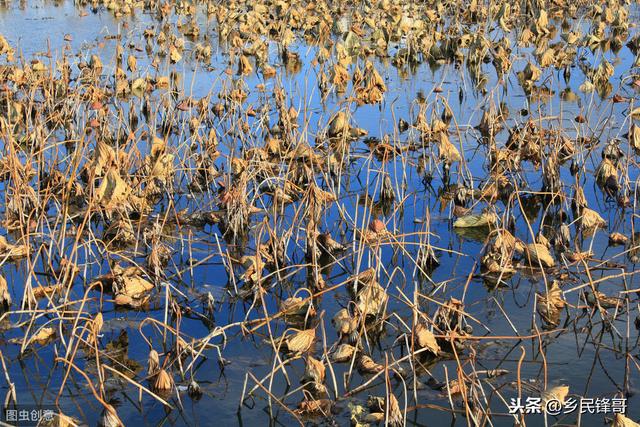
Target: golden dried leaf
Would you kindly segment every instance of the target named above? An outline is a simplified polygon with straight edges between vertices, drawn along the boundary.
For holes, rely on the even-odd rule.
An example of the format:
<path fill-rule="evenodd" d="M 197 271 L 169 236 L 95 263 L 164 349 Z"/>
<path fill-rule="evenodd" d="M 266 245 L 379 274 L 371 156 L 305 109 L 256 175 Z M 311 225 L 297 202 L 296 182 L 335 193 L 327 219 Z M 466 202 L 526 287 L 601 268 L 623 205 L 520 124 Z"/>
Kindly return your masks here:
<path fill-rule="evenodd" d="M 444 161 L 448 163 L 459 162 L 462 158 L 459 151 L 455 145 L 450 142 L 449 138 L 445 132 L 439 132 L 439 141 L 438 145 L 439 153 L 439 158 Z"/>
<path fill-rule="evenodd" d="M 306 361 L 306 366 L 305 373 L 303 377 L 302 382 L 306 382 L 310 381 L 318 383 L 323 383 L 325 379 L 325 367 L 323 363 L 319 360 L 315 359 L 313 356 L 309 355 Z"/>
<path fill-rule="evenodd" d="M 613 245 L 622 245 L 626 244 L 629 240 L 629 238 L 623 234 L 618 232 L 614 232 L 609 235 L 609 243 Z"/>
<path fill-rule="evenodd" d="M 154 349 L 150 349 L 148 357 L 147 372 L 149 376 L 154 376 L 158 372 L 160 364 L 158 352 Z"/>
<path fill-rule="evenodd" d="M 541 393 L 542 406 L 543 410 L 546 406 L 547 402 L 554 400 L 558 401 L 562 404 L 564 404 L 566 398 L 569 392 L 569 387 L 564 385 L 560 386 L 557 386 L 550 389 L 546 390 Z"/>
<path fill-rule="evenodd" d="M 457 228 L 465 228 L 486 227 L 495 225 L 497 222 L 497 217 L 494 213 L 488 212 L 484 212 L 479 215 L 473 214 L 467 215 L 456 219 L 453 226 Z"/>
<path fill-rule="evenodd" d="M 291 335 L 286 338 L 286 342 L 287 348 L 290 352 L 297 353 L 303 353 L 309 350 L 315 340 L 315 329 L 309 329 L 298 331 Z"/>
<path fill-rule="evenodd" d="M 599 213 L 591 209 L 585 207 L 582 211 L 581 220 L 581 224 L 584 228 L 589 229 L 596 228 L 606 228 L 607 223 L 600 215 Z"/>
<path fill-rule="evenodd" d="M 531 267 L 540 267 L 541 264 L 543 268 L 549 268 L 554 266 L 555 262 L 548 248 L 544 245 L 540 243 L 532 243 L 525 245 L 524 250 L 525 255 Z"/>
<path fill-rule="evenodd" d="M 331 355 L 331 361 L 338 363 L 342 363 L 350 361 L 356 352 L 356 348 L 348 344 L 340 344 Z"/>
<path fill-rule="evenodd" d="M 6 279 L 0 274 L 0 307 L 2 307 L 2 310 L 5 311 L 8 309 L 12 302 L 11 296 L 8 289 L 8 285 Z"/>
<path fill-rule="evenodd" d="M 297 414 L 307 416 L 329 416 L 331 413 L 332 402 L 327 399 L 319 399 L 317 400 L 305 400 L 300 402 L 297 409 L 295 411 Z"/>
<path fill-rule="evenodd" d="M 618 413 L 615 416 L 613 421 L 611 425 L 613 427 L 640 427 L 640 424 L 635 422 L 629 418 L 622 414 Z"/>
<path fill-rule="evenodd" d="M 29 339 L 26 345 L 30 345 L 34 343 L 44 345 L 50 341 L 56 336 L 56 330 L 52 327 L 42 327 L 33 335 Z M 17 339 L 12 341 L 13 342 L 18 344 L 22 344 L 22 339 Z"/>
<path fill-rule="evenodd" d="M 366 355 L 361 354 L 357 362 L 357 369 L 360 374 L 375 374 L 380 372 L 384 370 L 384 366 L 375 362 L 372 358 Z"/>
<path fill-rule="evenodd" d="M 437 355 L 440 351 L 440 347 L 437 342 L 435 335 L 429 330 L 421 323 L 418 323 L 415 328 L 415 334 L 417 341 L 418 346 L 422 349 L 426 348 L 430 350 L 433 354 Z"/>

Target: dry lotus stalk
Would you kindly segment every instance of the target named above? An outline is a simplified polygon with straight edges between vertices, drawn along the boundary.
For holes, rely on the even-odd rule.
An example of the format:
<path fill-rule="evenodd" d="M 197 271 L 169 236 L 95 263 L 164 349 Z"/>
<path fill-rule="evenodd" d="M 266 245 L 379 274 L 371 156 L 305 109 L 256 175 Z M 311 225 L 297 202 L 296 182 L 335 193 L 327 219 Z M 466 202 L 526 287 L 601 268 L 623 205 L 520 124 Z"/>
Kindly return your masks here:
<path fill-rule="evenodd" d="M 173 379 L 169 373 L 164 369 L 160 369 L 157 374 L 153 386 L 154 390 L 159 391 L 168 391 L 173 389 L 174 384 Z"/>

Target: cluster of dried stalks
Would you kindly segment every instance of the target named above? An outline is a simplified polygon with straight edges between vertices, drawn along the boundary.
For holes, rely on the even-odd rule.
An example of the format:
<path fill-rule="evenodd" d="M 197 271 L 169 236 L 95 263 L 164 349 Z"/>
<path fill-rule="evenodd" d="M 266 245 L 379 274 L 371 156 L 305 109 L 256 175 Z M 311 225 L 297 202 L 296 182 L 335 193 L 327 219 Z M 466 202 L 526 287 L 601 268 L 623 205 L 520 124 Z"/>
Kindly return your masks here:
<path fill-rule="evenodd" d="M 616 70 L 604 53 L 627 49 L 635 55 L 640 48 L 626 2 L 552 1 L 325 2 L 287 1 L 172 2 L 106 0 L 91 3 L 75 1 L 81 15 L 94 8 L 129 23 L 131 18 L 146 13 L 154 23 L 132 35 L 109 37 L 114 57 L 85 52 L 25 58 L 6 38 L 0 36 L 0 128 L 3 207 L 0 266 L 18 265 L 22 282 L 10 283 L 0 274 L 0 301 L 22 355 L 55 344 L 55 367 L 63 372 L 57 399 L 62 397 L 72 378 L 83 378 L 102 407 L 101 425 L 122 425 L 104 382 L 113 378 L 168 407 L 181 406 L 180 386 L 195 400 L 204 394 L 195 376 L 203 359 L 214 358 L 224 370 L 224 349 L 230 333 L 241 333 L 273 351 L 273 367 L 265 378 L 248 371 L 239 407 L 260 396 L 298 421 L 334 418 L 334 407 L 348 401 L 352 425 L 404 424 L 409 413 L 425 408 L 464 416 L 470 425 L 488 425 L 497 416 L 489 400 L 506 402 L 509 388 L 523 394 L 523 349 L 515 374 L 504 369 L 477 369 L 478 343 L 500 340 L 531 341 L 544 362 L 544 381 L 536 391 L 544 399 L 566 400 L 569 388 L 550 385 L 543 341 L 584 310 L 591 324 L 605 325 L 619 339 L 630 338 L 614 325 L 634 311 L 633 288 L 609 296 L 598 288 L 602 282 L 633 276 L 613 261 L 596 259 L 586 243 L 611 225 L 585 197 L 585 183 L 595 181 L 602 196 L 623 210 L 635 211 L 634 150 L 640 150 L 640 112 L 632 105 L 640 80 L 632 65 L 619 89 L 611 83 Z M 452 97 L 439 87 L 412 102 L 407 117 L 392 117 L 394 131 L 375 138 L 376 130 L 359 128 L 352 115 L 359 106 L 386 104 L 390 95 L 387 64 L 406 77 L 423 63 L 463 70 L 473 84 L 456 94 L 459 100 L 482 93 L 487 101 L 471 127 L 456 120 Z M 468 311 L 465 296 L 473 278 L 501 287 L 518 274 L 533 274 L 544 286 L 536 294 L 530 335 L 515 330 L 512 336 L 498 336 Z M 568 84 L 576 64 L 585 77 L 577 95 L 568 87 L 559 95 L 564 103 L 597 96 L 611 106 L 629 105 L 617 139 L 603 136 L 610 118 L 595 115 L 591 102 L 571 117 L 535 115 L 533 107 L 516 118 L 487 86 L 495 79 L 497 88 L 517 83 L 532 107 L 553 99 L 560 70 Z M 461 254 L 450 248 L 435 246 L 431 212 L 424 213 L 420 232 L 405 232 L 401 215 L 421 189 L 406 187 L 413 170 L 427 183 L 442 183 L 437 202 L 459 234 L 479 232 L 484 245 L 479 253 Z M 464 274 L 462 300 L 431 279 L 444 256 L 468 256 L 476 262 Z M 286 76 L 313 69 L 322 101 L 337 100 L 335 110 L 317 120 L 304 94 L 287 88 Z M 221 263 L 227 271 L 226 296 L 220 300 L 187 284 L 210 262 Z M 209 76 L 216 56 L 228 64 L 207 93 L 194 94 L 183 80 L 184 66 Z M 103 329 L 115 310 L 143 315 L 134 338 L 124 331 L 107 343 Z M 431 385 L 450 403 L 449 408 L 421 400 L 416 385 L 444 361 L 445 380 Z M 638 236 L 611 229 L 607 238 L 635 263 Z M 240 300 L 247 306 L 242 321 L 220 323 L 214 314 Z M 129 339 L 149 348 L 147 362 L 128 358 Z M 473 176 L 468 163 L 471 150 L 483 153 L 483 176 Z M 190 336 L 183 324 L 201 320 L 210 331 L 205 336 Z M 367 181 L 354 204 L 348 181 L 365 176 Z M 620 351 L 633 372 L 640 368 L 629 347 Z M 593 280 L 592 271 L 619 267 L 621 273 Z M 305 367 L 298 387 L 289 372 L 301 363 Z M 60 406 L 58 425 L 76 424 Z M 300 46 L 308 46 L 315 56 L 305 65 Z M 384 265 L 384 250 L 405 261 Z M 291 389 L 279 396 L 272 386 L 282 380 Z M 620 426 L 637 425 L 620 414 L 613 422 Z M 369 389 L 385 391 L 364 401 L 360 396 Z M 601 156 L 594 171 L 587 167 L 592 156 Z M 322 301 L 337 295 L 340 309 Z M 510 380 L 496 386 L 495 378 L 509 373 Z M 11 386 L 7 403 L 19 399 Z M 214 30 L 197 19 L 204 14 Z"/>

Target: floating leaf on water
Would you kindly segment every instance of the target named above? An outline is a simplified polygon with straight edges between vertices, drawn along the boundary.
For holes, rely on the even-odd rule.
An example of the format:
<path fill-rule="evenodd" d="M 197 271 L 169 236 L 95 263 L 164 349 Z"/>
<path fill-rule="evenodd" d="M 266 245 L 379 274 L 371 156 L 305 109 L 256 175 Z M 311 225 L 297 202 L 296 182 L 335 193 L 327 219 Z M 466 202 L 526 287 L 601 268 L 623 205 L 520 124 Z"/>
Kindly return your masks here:
<path fill-rule="evenodd" d="M 525 255 L 530 267 L 540 267 L 541 264 L 543 268 L 550 268 L 554 266 L 555 262 L 548 248 L 544 244 L 536 243 L 532 243 L 525 245 L 524 250 Z"/>
<path fill-rule="evenodd" d="M 349 362 L 353 357 L 357 350 L 354 346 L 347 344 L 340 344 L 334 351 L 331 355 L 331 359 L 333 362 L 340 363 Z"/>
<path fill-rule="evenodd" d="M 372 358 L 362 353 L 357 360 L 357 367 L 358 371 L 361 375 L 368 374 L 375 374 L 380 372 L 384 370 L 384 366 L 375 362 Z"/>
<path fill-rule="evenodd" d="M 547 403 L 550 401 L 555 400 L 559 402 L 563 405 L 567 396 L 569 392 L 569 387 L 564 385 L 556 386 L 552 388 L 546 390 L 541 393 L 541 400 L 542 402 L 541 407 L 546 408 Z"/>
<path fill-rule="evenodd" d="M 44 345 L 48 343 L 56 337 L 56 330 L 52 327 L 42 327 L 33 335 L 27 340 L 26 345 L 30 345 L 35 344 Z M 23 339 L 19 338 L 15 338 L 10 340 L 11 343 L 22 345 L 23 343 Z"/>
<path fill-rule="evenodd" d="M 582 211 L 581 220 L 581 226 L 587 229 L 600 228 L 606 228 L 607 222 L 601 217 L 599 213 L 591 209 L 585 207 Z"/>
<path fill-rule="evenodd" d="M 384 288 L 375 280 L 374 280 L 361 287 L 356 294 L 355 299 L 358 312 L 366 316 L 369 315 L 378 315 L 384 310 L 388 297 Z"/>
<path fill-rule="evenodd" d="M 310 305 L 310 302 L 305 302 L 303 298 L 297 297 L 294 296 L 286 299 L 281 303 L 280 310 L 287 316 L 303 316 L 308 314 L 313 315 L 315 312 L 312 305 Z"/>
<path fill-rule="evenodd" d="M 586 293 L 586 300 L 588 305 L 592 307 L 599 307 L 605 309 L 609 309 L 617 307 L 622 303 L 621 300 L 615 297 L 610 297 L 605 294 L 597 290 L 593 292 Z"/>
<path fill-rule="evenodd" d="M 306 360 L 306 365 L 305 372 L 301 381 L 304 383 L 309 381 L 318 383 L 322 384 L 325 380 L 325 368 L 324 364 L 320 361 L 309 355 Z"/>
<path fill-rule="evenodd" d="M 434 355 L 438 355 L 440 348 L 438 344 L 434 334 L 421 323 L 418 323 L 415 328 L 415 335 L 417 339 L 417 343 L 420 348 L 423 349 L 425 348 L 431 351 Z"/>
<path fill-rule="evenodd" d="M 629 240 L 629 238 L 625 235 L 621 233 L 617 232 L 614 232 L 609 235 L 609 244 L 614 245 L 625 245 Z"/>
<path fill-rule="evenodd" d="M 298 414 L 304 416 L 325 416 L 327 417 L 331 415 L 331 409 L 333 405 L 332 401 L 328 399 L 319 399 L 317 400 L 306 400 L 302 401 L 298 404 L 298 408 L 294 411 Z"/>
<path fill-rule="evenodd" d="M 357 327 L 358 323 L 357 319 L 352 317 L 347 309 L 343 308 L 336 313 L 333 317 L 331 321 L 334 328 L 335 328 L 339 335 L 346 336 L 350 335 Z"/>
<path fill-rule="evenodd" d="M 497 222 L 497 215 L 491 212 L 486 211 L 478 215 L 474 214 L 467 215 L 459 218 L 454 222 L 453 226 L 457 228 L 465 228 L 486 227 L 495 225 Z"/>
<path fill-rule="evenodd" d="M 29 249 L 27 245 L 22 245 L 10 244 L 4 236 L 0 236 L 0 259 L 5 258 L 12 260 L 16 260 L 25 257 L 29 253 Z"/>

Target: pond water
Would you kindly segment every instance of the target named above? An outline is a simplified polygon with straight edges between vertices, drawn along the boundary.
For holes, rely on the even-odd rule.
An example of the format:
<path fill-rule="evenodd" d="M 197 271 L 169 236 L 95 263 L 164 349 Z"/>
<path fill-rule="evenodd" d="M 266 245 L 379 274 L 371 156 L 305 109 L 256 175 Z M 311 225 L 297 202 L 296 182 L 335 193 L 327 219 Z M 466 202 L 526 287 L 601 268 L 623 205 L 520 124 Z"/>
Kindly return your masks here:
<path fill-rule="evenodd" d="M 466 65 L 444 60 L 401 65 L 393 62 L 406 39 L 389 44 L 390 58 L 369 58 L 387 86 L 382 103 L 358 104 L 350 82 L 345 92 L 322 90 L 322 73 L 329 74 L 333 62 L 318 62 L 321 47 L 299 36 L 288 46 L 289 61 L 277 42 L 267 39 L 266 61 L 277 69 L 274 79 L 255 71 L 241 77 L 215 16 L 207 14 L 207 3 L 197 4 L 193 21 L 175 8 L 160 22 L 156 10 L 132 3 L 135 13 L 117 17 L 108 2 L 28 1 L 0 4 L 0 32 L 14 49 L 18 65 L 37 60 L 52 68 L 65 57 L 72 69 L 69 85 L 80 91 L 78 65 L 99 56 L 104 68 L 95 85 L 112 88 L 118 47 L 124 48 L 124 61 L 134 54 L 138 70 L 127 70 L 128 77 L 179 75 L 178 89 L 104 98 L 106 122 L 118 124 L 82 133 L 97 113 L 72 95 L 57 108 L 73 111 L 71 129 L 54 129 L 45 136 L 40 155 L 26 150 L 17 156 L 38 172 L 28 184 L 40 189 L 46 172 L 88 164 L 101 131 L 135 164 L 149 154 L 149 136 L 173 119 L 165 148 L 174 154 L 175 175 L 143 219 L 133 219 L 134 243 L 121 245 L 106 241 L 105 228 L 112 222 L 99 214 L 86 222 L 65 218 L 64 202 L 49 201 L 29 239 L 33 252 L 25 259 L 2 262 L 0 273 L 6 278 L 13 303 L 3 320 L 0 348 L 18 403 L 50 406 L 91 426 L 99 422 L 103 407 L 94 394 L 113 405 L 124 425 L 289 425 L 298 419 L 290 412 L 306 397 L 300 386 L 306 359 L 274 350 L 275 340 L 297 328 L 315 327 L 316 340 L 309 352 L 327 366 L 326 385 L 333 404 L 332 416 L 303 417 L 310 424 L 350 425 L 353 405 L 366 405 L 367 397 L 394 393 L 409 425 L 473 424 L 459 393 L 448 398 L 445 384 L 477 372 L 472 409 L 492 413 L 491 425 L 515 425 L 506 403 L 518 395 L 519 379 L 523 397 L 539 397 L 544 388 L 569 385 L 569 398 L 626 398 L 628 418 L 640 420 L 638 328 L 638 293 L 640 286 L 632 260 L 633 242 L 612 246 L 608 235 L 614 232 L 633 237 L 638 173 L 636 153 L 626 137 L 637 92 L 636 55 L 624 43 L 618 51 L 578 47 L 574 61 L 566 68 L 544 67 L 536 85 L 552 92 L 535 97 L 525 92 L 516 74 L 537 57 L 535 48 L 512 43 L 510 71 L 499 77 L 491 61 L 479 65 L 486 82 L 478 88 Z M 273 176 L 250 175 L 247 196 L 257 212 L 250 216 L 246 240 L 229 239 L 218 224 L 176 224 L 176 217 L 220 210 L 221 189 L 231 186 L 233 161 L 249 149 L 261 147 L 280 124 L 275 92 L 282 87 L 286 106 L 297 110 L 295 137 L 319 151 L 327 144 L 327 125 L 338 111 L 348 111 L 351 123 L 368 134 L 349 142 L 349 154 L 339 173 L 314 171 L 316 185 L 334 194 L 337 201 L 321 205 L 318 228 L 346 246 L 322 271 L 326 289 L 312 301 L 318 314 L 303 327 L 278 316 L 265 324 L 253 321 L 275 316 L 288 296 L 308 296 L 310 283 L 307 252 L 309 220 L 304 198 L 279 207 L 265 187 L 282 184 L 294 166 L 285 162 Z M 479 214 L 488 206 L 496 210 L 504 227 L 524 243 L 532 243 L 540 232 L 550 240 L 563 223 L 571 232 L 564 251 L 552 246 L 554 268 L 529 268 L 522 256 L 513 274 L 498 280 L 482 271 L 482 256 L 490 239 L 488 228 L 455 228 L 457 188 L 483 189 L 490 180 L 491 146 L 477 128 L 485 110 L 504 111 L 504 128 L 492 138 L 500 149 L 508 143 L 509 129 L 529 124 L 558 132 L 575 144 L 575 153 L 557 167 L 561 202 L 552 204 L 543 178 L 549 159 L 514 161 L 520 168 L 503 173 L 511 184 L 505 196 L 491 201 L 472 195 L 457 209 Z M 342 307 L 350 307 L 347 278 L 372 266 L 388 296 L 386 311 L 360 346 L 377 363 L 390 366 L 388 384 L 381 375 L 359 393 L 347 394 L 372 378 L 346 363 L 326 363 L 339 339 L 331 320 Z M 91 283 L 117 265 L 147 264 L 153 223 L 164 224 L 158 236 L 170 253 L 144 309 L 119 308 L 110 294 L 88 289 Z M 451 297 L 463 302 L 466 328 L 471 335 L 457 351 L 434 360 L 409 359 L 414 303 L 430 320 Z M 263 293 L 246 283 L 239 258 L 253 254 L 271 233 L 285 242 L 286 266 L 282 275 L 261 271 Z M 447 175 L 435 143 L 423 144 L 415 121 L 422 109 L 430 122 L 449 110 L 449 137 L 464 159 L 454 163 Z M 213 164 L 220 173 L 203 193 L 189 189 L 202 138 L 212 127 L 218 134 L 220 155 Z M 165 395 L 169 407 L 151 395 L 146 365 L 151 343 L 175 381 L 175 388 Z M 61 257 L 72 258 L 79 272 L 65 289 L 26 308 L 25 287 L 56 285 Z M 617 195 L 606 194 L 595 181 L 606 143 L 617 140 L 623 155 L 617 166 Z M 167 48 L 155 40 L 160 28 L 180 36 L 178 27 L 194 21 L 201 30 L 196 38 L 185 36 L 181 59 L 174 64 L 159 53 Z M 525 417 L 527 425 L 600 425 L 614 415 L 573 412 L 559 416 L 532 414 Z M 566 302 L 555 325 L 545 323 L 536 309 L 536 296 L 557 279 Z M 587 205 L 603 217 L 607 226 L 586 234 L 571 207 L 576 185 L 582 187 Z M 105 320 L 98 338 L 99 355 L 76 343 L 79 325 L 100 312 Z M 589 71 L 605 61 L 614 65 L 607 94 L 583 90 Z M 223 328 L 200 354 L 176 357 L 176 336 L 161 325 L 166 321 L 189 344 Z M 217 116 L 211 110 L 225 99 L 221 94 L 240 82 L 248 96 L 230 113 Z M 379 244 L 365 245 L 360 235 L 378 217 L 393 236 Z M 15 343 L 44 325 L 55 328 L 56 339 L 23 347 Z M 428 240 L 440 264 L 426 272 L 415 261 Z M 585 5 L 567 25 L 587 35 L 594 29 Z M 330 39 L 349 45 L 354 31 L 339 31 L 345 15 L 333 11 L 337 22 Z M 619 302 L 612 309 L 588 303 L 592 287 Z M 371 151 L 380 141 L 410 149 L 384 158 Z M 201 115 L 196 107 L 163 109 L 166 105 L 205 98 L 207 108 Z M 3 179 L 3 215 L 7 212 L 17 184 Z M 28 92 L 5 81 L 8 95 L 24 100 Z M 497 46 L 503 30 L 490 25 L 486 36 Z M 122 369 L 124 363 L 130 370 L 129 381 L 100 365 Z M 195 53 L 204 45 L 211 46 L 211 59 L 198 60 Z M 558 30 L 549 43 L 562 42 L 561 19 L 550 19 Z M 10 242 L 21 241 L 21 231 L 1 229 Z M 203 394 L 194 400 L 187 390 L 193 378 Z M 628 7 L 630 23 L 639 22 L 635 1 Z M 134 184 L 141 169 L 120 170 Z M 347 70 L 364 69 L 364 59 L 353 59 Z M 5 158 L 11 146 L 4 131 L 0 135 Z M 392 191 L 395 200 L 381 203 L 381 193 Z M 142 112 L 148 102 L 154 112 L 148 120 Z M 84 150 L 77 159 L 70 138 Z M 191 130 L 189 121 L 200 114 L 202 120 Z M 469 32 L 478 31 L 485 24 L 469 25 Z M 638 31 L 631 24 L 627 41 Z M 75 370 L 58 358 L 73 360 Z M 1 380 L 2 391 L 9 393 L 7 381 Z M 274 369 L 286 360 L 286 370 Z M 612 102 L 617 93 L 625 102 Z M 146 41 L 145 29 L 155 34 Z"/>

